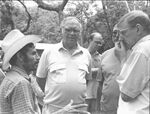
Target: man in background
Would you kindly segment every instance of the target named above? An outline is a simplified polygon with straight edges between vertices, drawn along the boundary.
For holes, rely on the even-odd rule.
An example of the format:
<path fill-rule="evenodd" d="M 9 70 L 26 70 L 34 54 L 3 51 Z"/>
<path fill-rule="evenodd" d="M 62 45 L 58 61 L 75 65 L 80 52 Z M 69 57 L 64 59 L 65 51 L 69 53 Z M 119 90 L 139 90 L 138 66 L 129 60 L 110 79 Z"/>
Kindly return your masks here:
<path fill-rule="evenodd" d="M 119 90 L 119 86 L 117 82 L 116 83 L 116 79 L 120 72 L 121 71 L 122 61 L 124 61 L 125 58 L 127 54 L 127 49 L 125 47 L 123 42 L 119 41 L 119 34 L 116 26 L 114 26 L 113 33 L 112 41 L 113 40 L 115 46 L 112 48 L 104 52 L 101 57 L 101 71 L 102 79 L 99 84 L 99 90 L 98 88 L 100 103 L 99 108 L 100 106 L 100 114 L 117 114 L 118 103 L 120 91 Z"/>
<path fill-rule="evenodd" d="M 89 42 L 90 42 L 88 49 L 90 53 L 92 58 L 91 69 L 92 80 L 89 81 L 88 84 L 89 82 L 87 89 L 87 98 L 86 98 L 89 105 L 88 108 L 89 112 L 91 112 L 91 114 L 97 113 L 98 108 L 97 105 L 98 107 L 97 91 L 99 83 L 100 79 L 101 81 L 101 76 L 99 72 L 101 72 L 100 69 L 101 59 L 101 55 L 98 51 L 102 46 L 104 43 L 104 41 L 101 34 L 97 32 L 95 32 L 91 34 L 89 38 Z"/>

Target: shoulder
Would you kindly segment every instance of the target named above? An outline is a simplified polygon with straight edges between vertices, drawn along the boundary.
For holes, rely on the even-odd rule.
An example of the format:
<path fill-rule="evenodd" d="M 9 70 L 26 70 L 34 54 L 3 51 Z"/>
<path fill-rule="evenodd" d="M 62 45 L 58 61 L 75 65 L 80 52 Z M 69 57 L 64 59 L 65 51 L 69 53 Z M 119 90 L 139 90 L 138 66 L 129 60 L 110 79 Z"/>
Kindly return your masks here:
<path fill-rule="evenodd" d="M 6 85 L 9 86 L 15 87 L 19 85 L 19 84 L 24 85 L 29 85 L 29 81 L 22 76 L 17 72 L 13 71 L 8 71 L 10 72 L 6 73 L 6 78 L 3 79 L 7 82 Z"/>
<path fill-rule="evenodd" d="M 17 72 L 15 71 L 8 71 L 10 72 L 6 73 L 6 78 L 16 84 L 22 81 L 25 81 L 26 83 L 27 80 Z"/>
<path fill-rule="evenodd" d="M 81 49 L 83 53 L 84 54 L 90 57 L 91 57 L 90 53 L 89 53 L 88 49 L 85 48 L 80 46 Z"/>
<path fill-rule="evenodd" d="M 60 47 L 60 43 L 56 43 L 58 44 L 49 44 L 49 46 L 47 46 L 44 50 L 42 54 L 42 56 L 48 56 L 53 52 L 57 52 L 58 51 Z"/>
<path fill-rule="evenodd" d="M 21 76 L 16 72 L 11 71 L 7 73 L 6 72 L 6 76 L 3 81 L 1 85 L 1 92 L 2 90 L 7 98 L 16 88 L 20 88 L 24 90 L 24 88 L 29 86 L 29 82 L 24 78 Z M 22 91 L 21 89 L 20 91 Z"/>
<path fill-rule="evenodd" d="M 104 57 L 113 53 L 114 53 L 115 48 L 114 47 L 112 48 L 107 50 L 103 53 L 102 53 L 101 57 L 104 58 Z"/>
<path fill-rule="evenodd" d="M 150 47 L 150 40 L 140 43 L 134 51 L 145 55 L 146 57 L 150 57 L 150 49 L 149 51 Z"/>

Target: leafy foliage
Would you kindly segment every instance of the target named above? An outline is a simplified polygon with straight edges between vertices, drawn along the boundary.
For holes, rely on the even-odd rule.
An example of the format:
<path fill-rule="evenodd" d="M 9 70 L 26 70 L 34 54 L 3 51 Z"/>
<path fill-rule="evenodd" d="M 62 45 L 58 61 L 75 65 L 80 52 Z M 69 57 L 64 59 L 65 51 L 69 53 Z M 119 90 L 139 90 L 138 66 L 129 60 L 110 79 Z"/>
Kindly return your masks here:
<path fill-rule="evenodd" d="M 90 4 L 85 1 L 81 2 L 72 3 L 77 7 L 75 8 L 68 7 L 67 12 L 64 16 L 75 16 L 80 20 L 82 25 L 83 25 L 83 30 L 81 44 L 82 45 L 86 47 L 88 46 L 88 41 L 89 35 L 93 32 L 97 32 L 101 33 L 105 41 L 105 44 L 102 51 L 101 49 L 100 52 L 102 52 L 113 46 L 112 40 L 111 36 L 112 36 L 113 27 L 117 22 L 120 18 L 122 16 L 130 10 L 134 10 L 137 9 L 142 10 L 149 14 L 150 14 L 150 10 L 149 3 L 146 1 L 139 0 L 139 1 L 132 0 L 128 1 L 118 0 L 111 1 L 103 0 L 105 4 L 106 10 L 107 15 L 105 14 L 103 9 L 98 7 L 99 6 L 95 5 L 95 10 L 96 8 L 97 12 L 94 16 L 92 12 L 89 12 L 90 5 L 91 4 L 95 2 L 95 0 L 92 0 Z M 59 24 L 60 24 L 60 20 L 59 13 L 55 11 L 44 10 L 36 6 L 34 7 L 28 7 L 29 12 L 32 17 L 32 21 L 31 22 L 30 27 L 27 31 L 26 34 L 36 34 L 41 35 L 44 40 L 43 42 L 54 43 L 59 42 L 61 39 L 61 34 Z M 23 7 L 19 5 L 13 4 L 12 0 L 8 0 L 4 2 L 0 0 L 0 39 L 3 39 L 4 37 L 13 27 L 21 30 L 25 26 L 27 18 L 28 18 L 26 13 Z M 106 20 L 107 17 L 108 23 Z M 108 26 L 109 23 L 109 28 Z M 111 31 L 108 30 L 110 29 Z"/>

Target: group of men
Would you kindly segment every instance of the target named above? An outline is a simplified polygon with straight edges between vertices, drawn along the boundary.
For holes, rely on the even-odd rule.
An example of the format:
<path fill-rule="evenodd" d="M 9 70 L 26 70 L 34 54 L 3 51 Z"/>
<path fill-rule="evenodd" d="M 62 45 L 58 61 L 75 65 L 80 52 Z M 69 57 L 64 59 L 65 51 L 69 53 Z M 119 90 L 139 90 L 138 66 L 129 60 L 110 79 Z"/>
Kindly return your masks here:
<path fill-rule="evenodd" d="M 101 34 L 96 32 L 91 34 L 89 41 L 90 43 L 88 49 L 81 47 L 78 42 L 81 37 L 82 27 L 78 19 L 74 17 L 68 17 L 63 20 L 61 24 L 62 34 L 62 41 L 57 44 L 52 44 L 46 49 L 45 49 L 40 58 L 37 53 L 34 44 L 40 41 L 39 36 L 33 35 L 24 35 L 18 30 L 13 30 L 6 35 L 1 46 L 4 53 L 2 65 L 2 69 L 6 71 L 5 76 L 0 86 L 0 114 L 74 114 L 97 114 L 149 114 L 150 106 L 149 102 L 150 82 L 150 35 L 150 20 L 147 14 L 141 11 L 134 10 L 124 15 L 115 26 L 113 30 L 113 37 L 114 47 L 104 52 L 102 55 L 98 53 L 98 49 L 104 44 L 104 41 Z M 36 81 L 30 76 L 31 72 L 36 70 Z M 40 110 L 38 103 L 42 104 L 42 113 Z"/>

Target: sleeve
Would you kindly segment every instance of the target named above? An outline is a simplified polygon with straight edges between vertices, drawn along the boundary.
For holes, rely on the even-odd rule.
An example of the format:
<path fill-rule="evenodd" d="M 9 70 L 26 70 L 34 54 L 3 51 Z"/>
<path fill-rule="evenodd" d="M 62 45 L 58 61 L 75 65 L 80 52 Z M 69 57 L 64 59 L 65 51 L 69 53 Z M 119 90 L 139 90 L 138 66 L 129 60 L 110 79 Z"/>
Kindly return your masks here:
<path fill-rule="evenodd" d="M 91 68 L 92 58 L 91 60 L 91 56 L 88 52 L 88 59 L 89 63 L 88 68 L 88 73 L 87 73 L 85 78 L 87 79 L 85 80 L 92 80 L 92 75 Z"/>
<path fill-rule="evenodd" d="M 5 76 L 4 72 L 0 69 L 0 86 L 2 82 L 5 77 Z"/>
<path fill-rule="evenodd" d="M 99 69 L 97 73 L 96 80 L 98 81 L 102 81 L 103 80 L 102 73 L 101 60 L 102 62 L 102 55 L 100 55 L 99 58 L 100 58 L 100 62 L 98 63 Z"/>
<path fill-rule="evenodd" d="M 107 55 L 108 51 L 105 51 L 101 56 L 100 62 L 100 66 L 98 74 L 99 76 L 99 82 L 103 83 L 104 79 L 104 74 L 102 64 L 103 60 Z"/>
<path fill-rule="evenodd" d="M 32 94 L 30 89 L 29 86 L 28 82 L 24 81 L 21 82 L 15 86 L 15 87 L 11 96 L 11 101 L 14 114 L 36 114 L 35 109 L 34 111 L 34 106 L 35 104 L 33 100 Z"/>
<path fill-rule="evenodd" d="M 48 73 L 48 63 L 49 65 L 48 59 L 50 52 L 51 51 L 45 50 L 44 51 L 41 56 L 38 66 L 36 76 L 40 78 L 46 78 Z"/>
<path fill-rule="evenodd" d="M 121 92 L 129 96 L 130 97 L 134 98 L 140 94 L 143 90 L 148 82 L 149 78 L 149 70 L 148 68 L 149 60 L 145 55 L 141 53 L 136 53 L 136 52 L 134 53 L 130 56 L 129 61 L 127 61 L 126 65 L 124 65 L 121 73 L 120 76 L 119 76 L 117 81 L 119 82 L 120 86 Z"/>

